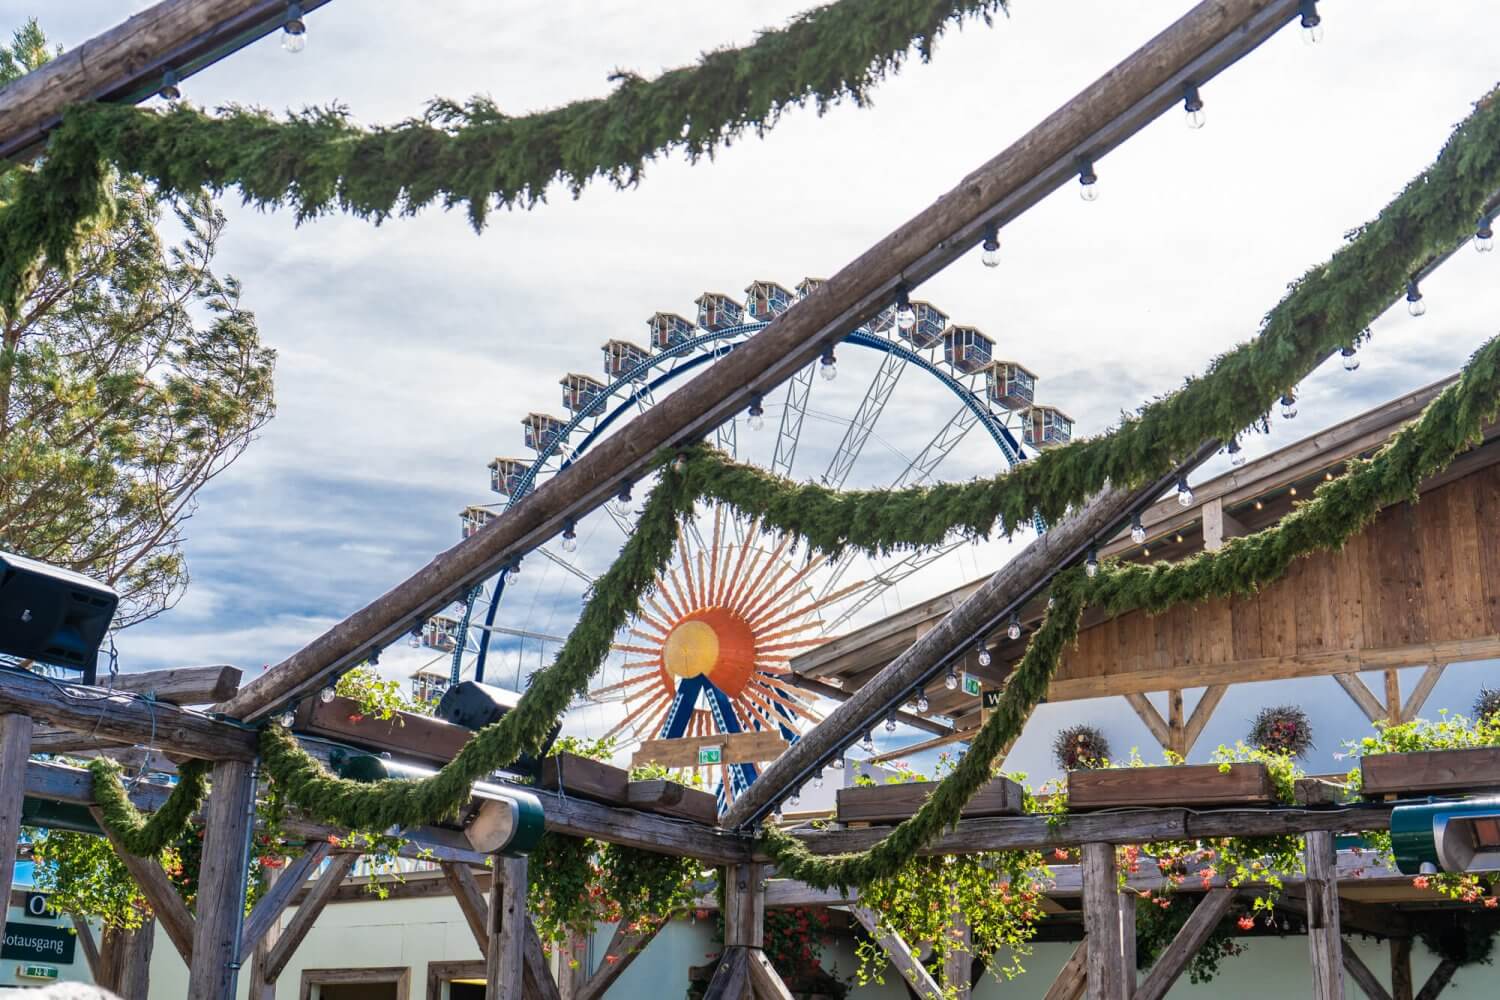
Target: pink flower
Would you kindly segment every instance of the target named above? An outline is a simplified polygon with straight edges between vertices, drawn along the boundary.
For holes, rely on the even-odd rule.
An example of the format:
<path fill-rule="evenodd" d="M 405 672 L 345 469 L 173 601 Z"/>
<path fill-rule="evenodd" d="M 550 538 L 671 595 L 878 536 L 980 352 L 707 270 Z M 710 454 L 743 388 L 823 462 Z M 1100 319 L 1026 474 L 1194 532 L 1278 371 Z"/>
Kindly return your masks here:
<path fill-rule="evenodd" d="M 1415 888 L 1422 889 L 1427 889 L 1430 885 L 1430 879 L 1426 876 L 1418 876 L 1414 878 L 1412 883 Z"/>
<path fill-rule="evenodd" d="M 1240 917 L 1237 922 L 1240 929 L 1246 932 L 1254 928 L 1254 919 L 1250 916 L 1246 915 Z"/>

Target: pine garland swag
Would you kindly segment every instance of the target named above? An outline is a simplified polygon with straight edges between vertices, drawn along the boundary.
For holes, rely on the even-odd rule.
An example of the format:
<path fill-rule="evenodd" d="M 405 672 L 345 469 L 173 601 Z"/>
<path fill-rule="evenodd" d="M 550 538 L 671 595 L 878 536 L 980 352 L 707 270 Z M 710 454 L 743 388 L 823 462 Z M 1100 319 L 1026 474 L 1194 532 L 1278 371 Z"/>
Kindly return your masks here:
<path fill-rule="evenodd" d="M 433 101 L 422 116 L 388 127 L 361 129 L 342 107 L 309 108 L 280 120 L 256 108 L 232 107 L 213 115 L 183 105 L 167 110 L 100 104 L 71 108 L 49 142 L 45 163 L 23 179 L 17 214 L 0 213 L 0 316 L 14 308 L 43 253 L 54 266 L 66 263 L 77 232 L 102 210 L 96 192 L 107 167 L 144 176 L 166 194 L 238 188 L 246 202 L 262 208 L 289 205 L 300 222 L 336 209 L 377 222 L 393 214 L 412 214 L 435 202 L 447 209 L 462 207 L 477 230 L 493 207 L 531 208 L 557 180 L 576 195 L 597 176 L 623 187 L 637 183 L 648 160 L 680 148 L 693 160 L 713 153 L 749 131 L 762 135 L 790 108 L 813 102 L 819 112 L 846 99 L 864 107 L 873 86 L 901 67 L 913 49 L 926 62 L 944 30 L 974 19 L 990 24 L 1007 0 L 841 0 L 791 18 L 785 27 L 763 31 L 751 45 L 705 52 L 697 65 L 669 71 L 649 81 L 623 70 L 611 75 L 618 87 L 608 96 L 513 118 L 486 98 Z"/>
<path fill-rule="evenodd" d="M 209 762 L 201 760 L 184 761 L 178 768 L 179 781 L 163 805 L 147 818 L 133 806 L 120 779 L 121 765 L 109 758 L 97 757 L 89 761 L 93 794 L 101 813 L 102 825 L 110 831 L 131 854 L 141 857 L 156 857 L 165 848 L 178 840 L 193 816 L 202 806 L 208 790 Z"/>

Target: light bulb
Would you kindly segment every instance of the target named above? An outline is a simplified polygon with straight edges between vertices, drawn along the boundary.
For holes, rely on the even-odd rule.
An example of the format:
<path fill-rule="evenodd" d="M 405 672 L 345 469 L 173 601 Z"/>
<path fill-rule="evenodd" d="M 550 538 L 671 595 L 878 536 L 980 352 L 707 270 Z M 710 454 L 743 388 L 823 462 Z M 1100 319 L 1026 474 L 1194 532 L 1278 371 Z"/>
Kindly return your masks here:
<path fill-rule="evenodd" d="M 919 689 L 918 697 L 915 704 L 918 713 L 925 713 L 929 711 L 930 707 L 930 702 L 925 693 L 925 689 Z"/>
<path fill-rule="evenodd" d="M 977 653 L 976 657 L 978 664 L 982 667 L 988 667 L 992 661 L 992 657 L 988 648 L 981 645 Z"/>
<path fill-rule="evenodd" d="M 162 85 L 158 92 L 158 96 L 172 104 L 176 104 L 180 100 L 182 95 L 178 83 L 177 73 L 173 70 L 164 71 Z"/>
<path fill-rule="evenodd" d="M 1416 282 L 1408 282 L 1406 297 L 1407 305 L 1409 314 L 1414 317 L 1419 317 L 1425 314 L 1426 306 L 1421 292 Z"/>
<path fill-rule="evenodd" d="M 1185 508 L 1191 506 L 1193 502 L 1193 494 L 1185 478 L 1179 478 L 1177 488 L 1177 500 L 1180 506 Z"/>
<path fill-rule="evenodd" d="M 1320 43 L 1324 37 L 1322 24 L 1320 19 L 1313 20 L 1310 24 L 1305 17 L 1302 23 L 1302 38 L 1305 43 L 1310 45 Z"/>
<path fill-rule="evenodd" d="M 861 747 L 863 751 L 869 754 L 873 754 L 875 750 L 875 745 L 872 733 L 867 732 L 864 737 L 861 743 Z"/>
<path fill-rule="evenodd" d="M 1081 183 L 1080 192 L 1080 196 L 1083 201 L 1092 203 L 1098 200 L 1099 195 L 1098 191 L 1097 180 L 1088 180 Z"/>
<path fill-rule="evenodd" d="M 825 771 L 820 768 L 813 780 L 813 785 L 815 789 L 820 789 L 824 786 L 825 778 Z"/>
<path fill-rule="evenodd" d="M 334 686 L 330 685 L 325 687 L 320 691 L 319 698 L 323 704 L 331 703 L 336 696 L 336 691 Z"/>
<path fill-rule="evenodd" d="M 417 649 L 421 648 L 422 640 L 420 632 L 415 630 L 408 635 L 408 646 L 413 649 Z"/>
<path fill-rule="evenodd" d="M 823 380 L 832 382 L 837 376 L 837 365 L 832 353 L 826 355 L 820 360 L 819 373 Z"/>
<path fill-rule="evenodd" d="M 959 685 L 959 680 L 955 671 L 950 669 L 946 675 L 944 681 L 945 688 L 949 690 L 956 690 Z"/>
<path fill-rule="evenodd" d="M 1097 576 L 1099 569 L 1099 564 L 1097 554 L 1094 550 L 1090 550 L 1085 563 L 1085 569 L 1087 577 L 1092 578 Z"/>
<path fill-rule="evenodd" d="M 752 413 L 747 420 L 747 424 L 752 431 L 758 432 L 763 430 L 765 421 L 762 413 Z"/>
<path fill-rule="evenodd" d="M 1297 407 L 1295 394 L 1291 392 L 1287 392 L 1282 397 L 1280 401 L 1281 411 L 1281 416 L 1286 420 L 1294 419 L 1297 415 Z"/>
<path fill-rule="evenodd" d="M 896 316 L 898 327 L 903 331 L 910 331 L 916 326 L 916 313 L 913 307 L 908 303 L 904 303 L 898 310 Z"/>
<path fill-rule="evenodd" d="M 627 515 L 631 513 L 632 505 L 631 487 L 628 480 L 611 502 L 615 511 L 622 515 Z"/>
<path fill-rule="evenodd" d="M 1013 641 L 1018 640 L 1022 634 L 1022 628 L 1017 615 L 1012 615 L 1007 628 L 1007 636 Z"/>
<path fill-rule="evenodd" d="M 1184 109 L 1187 124 L 1190 129 L 1201 129 L 1206 122 L 1201 96 L 1195 83 L 1188 81 L 1183 84 Z"/>
<path fill-rule="evenodd" d="M 1352 372 L 1357 370 L 1360 365 L 1360 361 L 1357 356 L 1355 348 L 1351 346 L 1346 346 L 1341 349 L 1342 366 L 1344 370 Z"/>
<path fill-rule="evenodd" d="M 787 805 L 794 807 L 798 806 L 800 803 L 800 789 L 791 794 L 787 800 Z"/>
<path fill-rule="evenodd" d="M 842 770 L 844 767 L 844 761 L 842 756 L 836 758 L 830 763 L 834 770 Z"/>
<path fill-rule="evenodd" d="M 300 53 L 305 49 L 307 37 L 305 28 L 294 33 L 289 23 L 284 29 L 281 44 L 283 50 L 292 54 Z"/>
<path fill-rule="evenodd" d="M 1246 461 L 1246 457 L 1240 444 L 1237 437 L 1231 440 L 1227 449 L 1230 459 L 1231 465 L 1236 467 L 1244 465 Z"/>
<path fill-rule="evenodd" d="M 569 530 L 564 532 L 560 544 L 563 551 L 570 553 L 576 552 L 578 544 L 576 532 Z"/>
<path fill-rule="evenodd" d="M 1491 220 L 1487 218 L 1481 221 L 1474 238 L 1475 247 L 1477 252 L 1486 253 L 1493 251 L 1494 247 L 1494 240 Z"/>
<path fill-rule="evenodd" d="M 1138 545 L 1144 543 L 1146 537 L 1146 533 L 1140 515 L 1136 513 L 1132 520 L 1132 525 L 1130 531 L 1130 536 L 1133 543 Z"/>
<path fill-rule="evenodd" d="M 1201 107 L 1187 109 L 1184 116 L 1188 127 L 1194 130 L 1201 129 L 1206 123 L 1206 117 L 1204 112 Z"/>
<path fill-rule="evenodd" d="M 895 732 L 897 727 L 897 723 L 894 715 L 889 715 L 885 723 L 885 728 L 887 732 Z"/>
<path fill-rule="evenodd" d="M 294 711 L 285 711 L 280 715 L 278 720 L 283 727 L 290 729 L 294 724 L 296 717 Z"/>
<path fill-rule="evenodd" d="M 763 397 L 757 392 L 752 398 L 748 411 L 747 423 L 752 431 L 760 431 L 764 426 L 764 420 Z"/>
<path fill-rule="evenodd" d="M 996 268 L 999 264 L 999 255 L 998 224 L 992 223 L 987 226 L 982 243 L 982 263 L 987 268 Z"/>

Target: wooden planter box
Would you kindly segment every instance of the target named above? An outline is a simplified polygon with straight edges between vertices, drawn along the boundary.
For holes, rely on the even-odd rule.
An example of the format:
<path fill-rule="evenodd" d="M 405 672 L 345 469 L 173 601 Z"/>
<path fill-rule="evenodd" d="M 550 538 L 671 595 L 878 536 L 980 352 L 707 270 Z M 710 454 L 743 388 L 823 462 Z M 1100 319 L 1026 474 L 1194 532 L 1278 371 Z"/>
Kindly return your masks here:
<path fill-rule="evenodd" d="M 1500 789 L 1500 747 L 1473 748 L 1370 755 L 1361 758 L 1362 794 L 1372 796 L 1442 793 Z"/>
<path fill-rule="evenodd" d="M 558 753 L 543 760 L 538 784 L 540 788 L 615 805 L 624 805 L 627 801 L 628 772 L 612 765 L 567 753 Z"/>
<path fill-rule="evenodd" d="M 370 716 L 363 716 L 358 701 L 349 698 L 337 697 L 325 703 L 318 698 L 305 699 L 298 708 L 294 726 L 298 731 L 318 735 L 365 749 L 389 753 L 395 757 L 441 764 L 452 760 L 472 735 L 472 731 L 425 715 L 397 712 L 390 720 L 380 720 Z"/>
<path fill-rule="evenodd" d="M 718 817 L 717 800 L 713 794 L 664 779 L 649 779 L 629 782 L 626 791 L 626 804 L 633 808 L 686 819 L 712 826 L 717 824 Z"/>
<path fill-rule="evenodd" d="M 844 787 L 837 790 L 837 819 L 841 822 L 898 822 L 912 816 L 925 802 L 940 782 L 905 782 L 895 784 Z M 1022 812 L 1022 789 L 1015 782 L 1005 778 L 995 778 L 980 789 L 964 808 L 962 815 L 969 818 L 989 816 L 1018 815 Z"/>
<path fill-rule="evenodd" d="M 1145 767 L 1072 771 L 1067 775 L 1069 811 L 1081 811 L 1107 808 L 1230 805 L 1267 805 L 1275 802 L 1274 789 L 1266 766 L 1261 763 L 1235 763 L 1225 773 L 1218 764 Z"/>

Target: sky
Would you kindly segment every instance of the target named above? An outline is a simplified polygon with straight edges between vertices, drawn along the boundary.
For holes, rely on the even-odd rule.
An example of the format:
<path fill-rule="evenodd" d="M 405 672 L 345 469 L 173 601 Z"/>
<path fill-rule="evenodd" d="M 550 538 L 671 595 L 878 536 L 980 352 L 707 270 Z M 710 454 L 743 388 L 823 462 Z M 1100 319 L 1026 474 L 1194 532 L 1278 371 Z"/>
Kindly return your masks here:
<path fill-rule="evenodd" d="M 496 213 L 482 234 L 440 209 L 377 226 L 336 215 L 305 223 L 222 199 L 230 222 L 216 267 L 241 279 L 265 341 L 277 349 L 278 414 L 245 456 L 203 492 L 185 544 L 192 584 L 175 610 L 118 636 L 123 670 L 229 661 L 255 675 L 402 580 L 459 538 L 458 510 L 492 501 L 485 464 L 495 456 L 523 455 L 520 420 L 528 411 L 560 412 L 557 379 L 567 370 L 597 374 L 606 338 L 645 339 L 644 321 L 660 308 L 689 315 L 699 292 L 832 274 L 1182 14 L 1185 1 L 1015 0 L 1008 17 L 948 32 L 930 64 L 912 63 L 876 88 L 871 108 L 792 109 L 775 128 L 692 165 L 676 154 L 653 162 L 636 188 L 592 182 L 577 199 L 560 189 L 534 210 Z M 1433 159 L 1452 127 L 1500 76 L 1474 29 L 1493 17 L 1488 0 L 1449 0 L 1417 9 L 1396 0 L 1323 0 L 1324 42 L 1309 47 L 1291 26 L 1203 89 L 1207 127 L 1191 131 L 1175 109 L 1097 163 L 1099 201 L 1085 204 L 1070 183 L 1003 231 L 1001 267 L 984 269 L 975 250 L 920 287 L 916 296 L 979 328 L 1040 376 L 1039 397 L 1074 416 L 1079 434 L 1095 434 L 1250 336 L 1290 282 L 1327 257 Z M 308 16 L 307 51 L 291 56 L 270 37 L 184 82 L 185 99 L 207 108 L 240 102 L 279 111 L 338 102 L 361 124 L 392 123 L 419 113 L 429 99 L 484 94 L 515 115 L 607 93 L 616 67 L 651 76 L 781 23 L 804 3 L 417 2 L 336 0 Z M 1414 320 L 1399 305 L 1377 323 L 1357 374 L 1328 364 L 1302 385 L 1299 417 L 1245 443 L 1252 458 L 1452 372 L 1495 329 L 1500 261 L 1464 250 L 1423 285 L 1429 314 Z M 1290 701 L 1309 707 L 1320 739 L 1310 770 L 1337 770 L 1340 741 L 1363 733 L 1364 719 L 1330 679 L 1234 687 L 1199 744 L 1207 748 L 1242 737 L 1259 706 Z M 847 485 L 887 485 L 958 406 L 933 380 L 913 370 L 904 375 Z M 836 381 L 816 384 L 793 478 L 821 475 L 875 369 L 876 357 L 843 349 Z M 1117 749 L 1155 746 L 1123 701 L 1041 706 L 1010 762 L 1037 777 L 1053 770 L 1046 747 L 1057 729 L 1080 720 L 1100 726 Z M 498 619 L 507 625 L 562 636 L 577 613 L 583 583 L 546 559 L 529 558 Z M 886 594 L 856 622 L 892 612 L 995 569 L 1028 537 L 964 547 Z M 71 47 L 148 4 L 101 0 L 0 0 L 7 24 L 37 13 L 52 40 Z M 606 516 L 581 524 L 577 565 L 594 575 L 606 568 L 623 537 Z M 972 434 L 939 469 L 940 479 L 966 479 L 1005 467 L 996 446 Z M 511 685 L 547 661 L 552 646 L 510 642 L 493 659 L 492 679 Z M 1467 665 L 1450 669 L 1428 706 L 1467 710 L 1486 670 Z M 767 402 L 767 430 L 737 429 L 744 456 L 765 464 L 780 411 L 780 393 Z M 616 704 L 574 713 L 568 728 L 597 736 L 620 711 Z M 381 660 L 388 673 L 406 674 L 432 657 L 398 645 Z"/>

